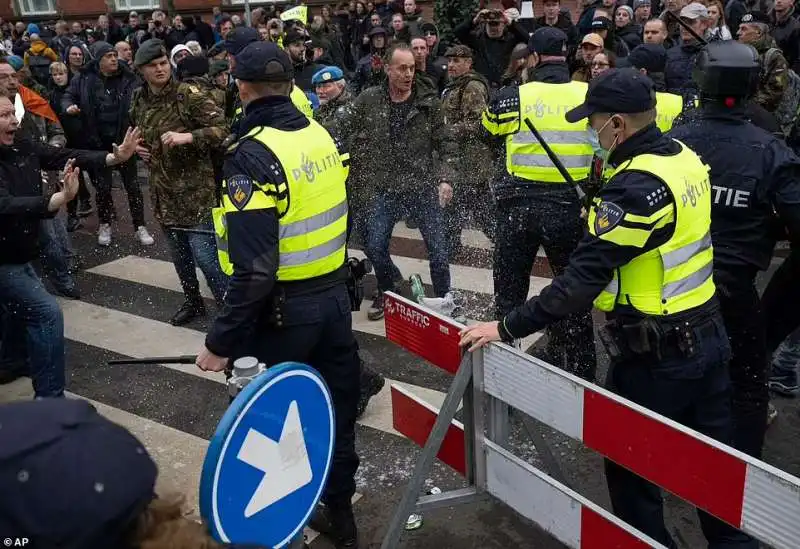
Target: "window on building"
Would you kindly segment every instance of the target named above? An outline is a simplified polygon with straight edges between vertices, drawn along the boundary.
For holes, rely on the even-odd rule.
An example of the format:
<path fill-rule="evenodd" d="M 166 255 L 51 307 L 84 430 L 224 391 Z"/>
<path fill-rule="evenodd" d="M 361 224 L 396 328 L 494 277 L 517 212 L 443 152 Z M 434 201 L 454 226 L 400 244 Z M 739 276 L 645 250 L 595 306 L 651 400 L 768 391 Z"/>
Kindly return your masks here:
<path fill-rule="evenodd" d="M 157 9 L 161 9 L 160 0 L 116 0 L 116 10 L 121 11 L 140 10 Z"/>
<path fill-rule="evenodd" d="M 53 14 L 56 12 L 55 0 L 20 0 L 20 6 L 22 11 L 22 15 L 30 15 Z"/>

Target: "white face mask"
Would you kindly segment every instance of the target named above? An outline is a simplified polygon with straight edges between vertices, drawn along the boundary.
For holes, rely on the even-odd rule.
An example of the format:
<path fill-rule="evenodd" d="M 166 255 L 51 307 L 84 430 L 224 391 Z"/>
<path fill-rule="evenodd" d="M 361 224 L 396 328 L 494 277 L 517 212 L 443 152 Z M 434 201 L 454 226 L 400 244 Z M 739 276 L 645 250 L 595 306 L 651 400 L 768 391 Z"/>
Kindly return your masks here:
<path fill-rule="evenodd" d="M 609 156 L 616 147 L 617 143 L 618 135 L 614 137 L 614 139 L 610 147 L 606 150 L 600 143 L 600 135 L 612 120 L 614 115 L 606 121 L 599 130 L 595 130 L 590 124 L 587 129 L 589 137 L 589 142 L 592 144 L 595 154 L 599 157 L 603 159 L 603 164 L 601 173 L 605 172 Z"/>

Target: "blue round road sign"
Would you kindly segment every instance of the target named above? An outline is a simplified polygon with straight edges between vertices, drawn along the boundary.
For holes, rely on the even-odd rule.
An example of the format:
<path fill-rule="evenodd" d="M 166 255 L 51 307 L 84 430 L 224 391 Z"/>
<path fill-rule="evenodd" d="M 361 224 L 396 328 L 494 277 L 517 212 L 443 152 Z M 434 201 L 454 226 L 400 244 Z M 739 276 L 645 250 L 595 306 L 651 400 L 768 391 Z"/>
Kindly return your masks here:
<path fill-rule="evenodd" d="M 220 422 L 205 457 L 200 486 L 200 505 L 202 515 L 209 524 L 216 539 L 223 542 L 255 543 L 278 549 L 285 546 L 300 534 L 319 500 L 327 480 L 333 453 L 335 424 L 331 397 L 325 382 L 315 370 L 300 363 L 284 363 L 269 369 L 249 383 L 233 402 Z"/>

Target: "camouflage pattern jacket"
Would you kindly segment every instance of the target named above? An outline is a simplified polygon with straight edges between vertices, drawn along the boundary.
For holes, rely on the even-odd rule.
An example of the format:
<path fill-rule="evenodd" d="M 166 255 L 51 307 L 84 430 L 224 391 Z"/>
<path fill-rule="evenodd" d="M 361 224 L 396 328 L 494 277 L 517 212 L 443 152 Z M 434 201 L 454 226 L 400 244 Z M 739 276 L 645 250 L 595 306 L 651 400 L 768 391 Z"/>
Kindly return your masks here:
<path fill-rule="evenodd" d="M 182 82 L 188 84 L 192 84 L 198 87 L 202 91 L 210 95 L 214 101 L 216 105 L 225 111 L 226 105 L 226 100 L 227 90 L 216 86 L 207 76 L 190 76 L 183 79 Z"/>
<path fill-rule="evenodd" d="M 325 104 L 320 106 L 315 115 L 315 120 L 324 126 L 330 132 L 337 132 L 337 129 L 346 121 L 350 103 L 352 102 L 353 96 L 346 87 L 339 96 Z"/>
<path fill-rule="evenodd" d="M 456 184 L 469 182 L 478 185 L 487 184 L 491 176 L 492 158 L 491 150 L 483 140 L 483 132 L 481 122 L 481 114 L 487 107 L 489 99 L 489 84 L 485 78 L 473 70 L 449 82 L 442 95 L 442 107 L 445 130 L 448 138 L 445 142 L 456 148 L 447 156 L 452 163 L 453 171 L 458 174 Z"/>
<path fill-rule="evenodd" d="M 758 50 L 761 62 L 761 77 L 758 88 L 753 100 L 770 112 L 774 112 L 780 103 L 788 85 L 788 63 L 772 38 L 768 37 L 752 45 Z"/>
<path fill-rule="evenodd" d="M 210 208 L 216 205 L 216 190 L 212 160 L 212 152 L 219 147 L 229 132 L 222 109 L 216 105 L 212 97 L 194 84 L 181 83 L 173 78 L 159 93 L 153 92 L 148 85 L 144 85 L 135 92 L 131 102 L 130 118 L 133 124 L 141 130 L 143 143 L 150 151 L 149 174 L 150 189 L 155 217 L 161 224 L 193 226 L 210 218 Z M 162 145 L 161 136 L 167 131 L 192 133 L 194 139 L 191 144 L 167 148 Z"/>

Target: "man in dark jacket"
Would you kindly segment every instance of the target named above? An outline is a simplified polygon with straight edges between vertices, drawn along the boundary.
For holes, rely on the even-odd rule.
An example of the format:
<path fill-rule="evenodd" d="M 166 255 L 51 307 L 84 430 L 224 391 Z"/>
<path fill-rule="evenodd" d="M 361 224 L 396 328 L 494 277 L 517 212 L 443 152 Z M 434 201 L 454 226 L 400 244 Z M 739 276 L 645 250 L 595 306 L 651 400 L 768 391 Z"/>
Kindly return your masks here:
<path fill-rule="evenodd" d="M 474 55 L 474 70 L 485 77 L 489 82 L 491 87 L 496 89 L 501 86 L 503 75 L 507 68 L 512 51 L 519 42 L 528 42 L 528 34 L 514 22 L 508 24 L 504 14 L 499 10 L 493 10 L 483 9 L 474 18 L 468 19 L 454 29 L 454 34 L 461 43 L 470 47 Z"/>
<path fill-rule="evenodd" d="M 62 106 L 67 114 L 81 117 L 90 149 L 110 151 L 113 143 L 118 141 L 128 126 L 128 114 L 133 90 L 139 86 L 139 80 L 128 66 L 119 62 L 117 52 L 109 43 L 100 41 L 93 44 L 91 50 L 94 60 L 85 66 L 78 77 L 74 78 L 62 99 Z M 135 233 L 141 245 L 153 245 L 153 240 L 145 226 L 142 192 L 139 185 L 135 160 L 118 167 L 128 199 Z M 113 215 L 112 184 L 112 170 L 102 168 L 93 178 L 97 186 L 96 195 L 100 225 L 98 232 L 98 245 L 107 246 L 111 244 L 111 223 Z"/>
<path fill-rule="evenodd" d="M 544 0 L 543 5 L 543 15 L 534 20 L 534 32 L 540 28 L 545 27 L 555 27 L 562 31 L 567 37 L 567 45 L 570 50 L 577 46 L 579 38 L 577 27 L 571 21 L 569 14 L 561 11 L 561 7 L 560 0 Z"/>
<path fill-rule="evenodd" d="M 792 0 L 775 0 L 774 9 L 770 16 L 772 29 L 771 34 L 778 46 L 782 51 L 791 69 L 800 74 L 800 21 L 796 20 L 794 4 Z"/>
<path fill-rule="evenodd" d="M 394 289 L 396 282 L 388 247 L 395 222 L 410 216 L 417 221 L 428 249 L 432 283 L 436 296 L 442 297 L 450 291 L 450 273 L 442 210 L 452 197 L 450 169 L 452 144 L 447 143 L 440 102 L 434 89 L 422 84 L 423 79 L 415 79 L 415 63 L 413 54 L 406 44 L 393 44 L 386 55 L 387 84 L 368 89 L 353 101 L 350 121 L 345 126 L 350 135 L 344 136 L 352 152 L 350 190 L 363 196 L 362 200 L 373 209 L 365 250 L 375 268 L 379 291 L 368 313 L 368 319 L 377 320 L 383 317 L 383 292 Z M 433 153 L 439 154 L 438 164 L 434 162 Z"/>
<path fill-rule="evenodd" d="M 386 29 L 382 27 L 374 27 L 369 31 L 368 35 L 370 43 L 370 53 L 358 60 L 354 76 L 350 86 L 353 93 L 357 95 L 367 88 L 379 85 L 385 80 L 385 73 L 383 69 L 383 56 L 386 50 L 388 37 L 388 33 Z"/>
<path fill-rule="evenodd" d="M 692 70 L 696 56 L 703 48 L 703 44 L 699 43 L 693 35 L 681 26 L 680 31 L 681 39 L 680 44 L 667 50 L 667 60 L 665 70 L 666 91 L 683 96 L 685 104 L 694 102 L 698 94 L 696 86 L 692 79 Z M 707 8 L 698 2 L 692 2 L 681 9 L 680 18 L 699 36 L 703 37 L 710 24 L 710 20 Z"/>
<path fill-rule="evenodd" d="M 290 57 L 294 66 L 295 83 L 299 88 L 305 92 L 314 91 L 311 82 L 313 75 L 325 66 L 318 64 L 307 58 L 307 44 L 311 40 L 305 33 L 298 30 L 294 30 L 287 32 L 282 43 Z"/>
<path fill-rule="evenodd" d="M 79 170 L 73 170 L 74 164 L 89 167 L 113 165 L 127 160 L 134 154 L 139 132 L 128 132 L 121 146 L 113 154 L 55 147 L 37 140 L 14 140 L 19 129 L 14 105 L 8 97 L 0 97 L 0 300 L 3 317 L 2 352 L 0 363 L 11 364 L 27 363 L 37 397 L 59 397 L 64 393 L 64 349 L 63 316 L 54 298 L 46 290 L 30 264 L 38 255 L 40 220 L 51 217 L 77 194 Z M 41 170 L 58 170 L 64 168 L 64 189 L 49 196 L 42 196 Z"/>

